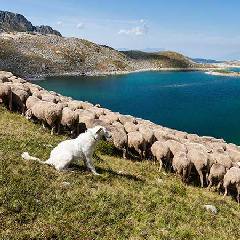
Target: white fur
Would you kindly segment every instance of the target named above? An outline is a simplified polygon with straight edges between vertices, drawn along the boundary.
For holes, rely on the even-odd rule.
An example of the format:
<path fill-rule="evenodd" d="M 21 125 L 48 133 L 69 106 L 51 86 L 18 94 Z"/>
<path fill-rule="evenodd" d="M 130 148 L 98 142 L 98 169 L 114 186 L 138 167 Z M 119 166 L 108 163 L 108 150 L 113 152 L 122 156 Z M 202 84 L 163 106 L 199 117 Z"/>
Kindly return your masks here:
<path fill-rule="evenodd" d="M 96 127 L 89 129 L 84 133 L 79 135 L 76 139 L 66 140 L 60 143 L 51 151 L 50 158 L 45 162 L 38 159 L 39 158 L 32 157 L 26 152 L 21 155 L 26 160 L 35 160 L 42 163 L 47 164 L 54 166 L 57 170 L 61 171 L 66 169 L 72 161 L 77 160 L 83 160 L 88 170 L 97 175 L 97 173 L 93 164 L 93 160 L 92 158 L 97 142 L 103 137 L 107 138 L 111 137 L 110 133 L 104 127 L 100 126 L 96 126 Z"/>

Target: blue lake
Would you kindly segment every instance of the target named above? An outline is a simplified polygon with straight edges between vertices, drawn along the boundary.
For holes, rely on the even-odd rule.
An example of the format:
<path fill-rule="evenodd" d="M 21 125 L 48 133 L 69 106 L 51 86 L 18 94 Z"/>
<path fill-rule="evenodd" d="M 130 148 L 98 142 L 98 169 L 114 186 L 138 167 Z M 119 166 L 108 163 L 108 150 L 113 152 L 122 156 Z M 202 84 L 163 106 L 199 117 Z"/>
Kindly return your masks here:
<path fill-rule="evenodd" d="M 240 78 L 234 77 L 211 76 L 201 72 L 144 72 L 140 73 L 133 73 L 126 75 L 95 77 L 49 77 L 36 83 L 49 90 L 52 90 L 79 100 L 86 100 L 93 103 L 98 103 L 114 111 L 118 111 L 125 114 L 129 114 L 150 120 L 156 123 L 172 128 L 202 135 L 209 135 L 224 139 L 230 142 L 240 144 Z"/>

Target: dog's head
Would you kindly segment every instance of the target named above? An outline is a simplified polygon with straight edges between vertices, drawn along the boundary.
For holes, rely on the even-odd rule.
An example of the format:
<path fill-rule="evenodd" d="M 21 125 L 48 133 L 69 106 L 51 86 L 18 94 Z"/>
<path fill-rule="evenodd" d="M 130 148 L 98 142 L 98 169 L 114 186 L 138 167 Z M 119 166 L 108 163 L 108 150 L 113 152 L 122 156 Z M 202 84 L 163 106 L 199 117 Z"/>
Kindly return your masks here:
<path fill-rule="evenodd" d="M 104 139 L 109 139 L 111 138 L 111 134 L 105 127 L 99 126 L 97 126 L 93 128 L 93 131 L 95 139 L 99 140 L 103 138 Z"/>
<path fill-rule="evenodd" d="M 31 109 L 28 109 L 25 114 L 26 119 L 30 120 L 31 119 L 33 115 Z"/>

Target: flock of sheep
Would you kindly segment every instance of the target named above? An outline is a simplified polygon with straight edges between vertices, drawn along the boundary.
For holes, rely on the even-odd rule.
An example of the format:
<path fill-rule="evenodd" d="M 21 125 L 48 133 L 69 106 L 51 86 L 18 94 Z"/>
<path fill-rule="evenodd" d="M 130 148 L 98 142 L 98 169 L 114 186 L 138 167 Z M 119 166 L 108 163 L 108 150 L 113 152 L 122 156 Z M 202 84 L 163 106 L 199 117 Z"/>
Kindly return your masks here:
<path fill-rule="evenodd" d="M 223 186 L 225 190 L 225 197 L 230 186 L 237 190 L 237 201 L 240 202 L 240 148 L 234 144 L 227 144 L 224 140 L 211 137 L 200 137 L 197 135 L 170 129 L 155 124 L 149 121 L 127 115 L 120 114 L 87 102 L 74 100 L 51 91 L 47 91 L 41 87 L 26 81 L 13 75 L 12 73 L 0 71 L 0 103 L 4 103 L 11 111 L 18 111 L 28 119 L 35 120 L 51 128 L 51 133 L 59 133 L 68 131 L 72 136 L 76 136 L 87 129 L 99 125 L 103 126 L 111 131 L 113 144 L 118 149 L 122 151 L 124 158 L 131 156 L 135 156 L 141 159 L 147 159 L 159 162 L 159 171 L 163 167 L 167 170 L 176 172 L 181 177 L 184 182 L 188 181 L 190 177 L 197 174 L 197 178 L 203 188 L 206 184 L 209 188 L 216 183 L 218 191 Z"/>

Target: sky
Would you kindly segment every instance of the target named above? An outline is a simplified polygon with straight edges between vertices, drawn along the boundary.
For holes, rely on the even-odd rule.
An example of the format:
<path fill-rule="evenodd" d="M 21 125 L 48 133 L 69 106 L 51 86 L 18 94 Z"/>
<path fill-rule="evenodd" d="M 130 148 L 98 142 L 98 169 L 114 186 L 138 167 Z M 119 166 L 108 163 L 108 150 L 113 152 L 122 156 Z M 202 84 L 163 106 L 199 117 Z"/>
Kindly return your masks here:
<path fill-rule="evenodd" d="M 240 59 L 240 0 L 132 0 L 35 0 L 0 0 L 0 9 L 8 11 L 20 13 L 27 17 L 34 25 L 49 25 L 58 30 L 66 37 L 74 37 L 83 38 L 100 44 L 104 44 L 119 49 L 143 49 L 150 48 L 177 51 L 191 57 L 209 58 L 221 60 Z"/>

